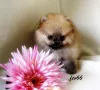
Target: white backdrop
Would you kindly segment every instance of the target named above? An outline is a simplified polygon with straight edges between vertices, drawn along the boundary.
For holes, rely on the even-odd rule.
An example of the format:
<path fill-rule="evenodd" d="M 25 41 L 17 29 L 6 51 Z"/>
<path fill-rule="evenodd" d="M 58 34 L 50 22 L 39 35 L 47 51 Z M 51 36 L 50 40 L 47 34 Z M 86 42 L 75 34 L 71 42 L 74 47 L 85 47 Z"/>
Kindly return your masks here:
<path fill-rule="evenodd" d="M 40 17 L 50 12 L 55 12 L 64 14 L 70 17 L 73 21 L 81 33 L 83 37 L 84 42 L 88 44 L 90 48 L 91 47 L 95 49 L 93 50 L 99 51 L 100 45 L 100 6 L 100 0 L 0 0 L 0 62 L 7 61 L 8 57 L 10 57 L 10 52 L 15 50 L 18 46 L 18 48 L 22 45 L 30 45 L 30 43 L 33 43 L 32 38 L 32 34 L 31 36 L 32 31 L 32 27 L 34 28 Z"/>
<path fill-rule="evenodd" d="M 88 44 L 90 48 L 91 47 L 95 49 L 93 50 L 98 50 L 96 51 L 100 52 L 100 0 L 60 0 L 61 6 L 60 4 L 61 9 L 61 13 L 62 13 L 69 16 L 73 21 L 81 33 L 83 37 L 84 42 Z"/>
<path fill-rule="evenodd" d="M 25 44 L 26 45 L 30 45 L 31 41 L 33 43 L 32 39 L 33 39 L 32 35 L 32 31 L 31 27 L 35 28 L 34 27 L 34 25 L 37 23 L 41 16 L 42 16 L 48 13 L 49 12 L 55 12 L 59 13 L 60 12 L 59 5 L 59 1 L 57 0 L 0 0 L 0 63 L 3 62 L 7 61 L 10 56 L 10 52 L 13 51 L 15 51 L 18 46 L 18 48 Z"/>

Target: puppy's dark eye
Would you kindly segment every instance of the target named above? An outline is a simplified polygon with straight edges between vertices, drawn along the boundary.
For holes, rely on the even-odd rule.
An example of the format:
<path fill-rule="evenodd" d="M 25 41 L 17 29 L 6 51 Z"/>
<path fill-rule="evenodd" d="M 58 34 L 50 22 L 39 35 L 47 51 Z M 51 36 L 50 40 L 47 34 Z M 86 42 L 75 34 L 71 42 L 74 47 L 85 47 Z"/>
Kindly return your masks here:
<path fill-rule="evenodd" d="M 65 38 L 65 36 L 60 36 L 60 40 L 63 41 Z"/>
<path fill-rule="evenodd" d="M 53 38 L 52 34 L 51 36 L 50 34 L 48 37 L 49 40 L 52 40 Z"/>

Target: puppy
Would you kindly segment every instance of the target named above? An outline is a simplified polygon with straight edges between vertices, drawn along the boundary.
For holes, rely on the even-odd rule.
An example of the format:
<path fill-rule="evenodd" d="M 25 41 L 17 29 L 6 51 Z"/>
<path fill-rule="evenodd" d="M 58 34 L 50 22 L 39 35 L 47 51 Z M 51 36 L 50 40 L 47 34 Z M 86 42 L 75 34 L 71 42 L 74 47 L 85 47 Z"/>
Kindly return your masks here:
<path fill-rule="evenodd" d="M 55 58 L 55 60 L 59 61 L 64 64 L 63 68 L 65 69 L 67 73 L 72 74 L 76 73 L 77 71 L 77 65 L 78 59 L 80 56 L 81 51 L 80 40 L 80 36 L 76 28 L 73 24 L 71 20 L 67 17 L 64 16 L 60 14 L 48 14 L 48 15 L 41 18 L 40 23 L 38 27 L 35 32 L 35 38 L 34 36 L 36 44 L 38 45 L 40 50 L 42 49 L 46 51 L 49 50 L 54 54 Z"/>

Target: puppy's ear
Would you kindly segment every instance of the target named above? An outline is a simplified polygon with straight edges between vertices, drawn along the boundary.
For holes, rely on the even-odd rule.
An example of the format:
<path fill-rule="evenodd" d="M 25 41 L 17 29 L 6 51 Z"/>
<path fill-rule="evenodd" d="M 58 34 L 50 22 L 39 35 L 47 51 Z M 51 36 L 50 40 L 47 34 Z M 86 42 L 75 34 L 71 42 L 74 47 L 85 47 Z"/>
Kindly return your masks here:
<path fill-rule="evenodd" d="M 46 21 L 47 19 L 47 17 L 45 16 L 43 16 L 40 21 L 42 23 Z"/>
<path fill-rule="evenodd" d="M 76 30 L 76 28 L 74 24 L 70 18 L 65 16 L 66 21 L 70 22 L 70 24 L 71 24 L 73 28 L 72 31 Z"/>
<path fill-rule="evenodd" d="M 44 22 L 48 19 L 46 18 L 48 17 L 45 16 L 41 17 L 41 18 L 36 28 L 37 29 L 41 27 L 43 23 Z"/>

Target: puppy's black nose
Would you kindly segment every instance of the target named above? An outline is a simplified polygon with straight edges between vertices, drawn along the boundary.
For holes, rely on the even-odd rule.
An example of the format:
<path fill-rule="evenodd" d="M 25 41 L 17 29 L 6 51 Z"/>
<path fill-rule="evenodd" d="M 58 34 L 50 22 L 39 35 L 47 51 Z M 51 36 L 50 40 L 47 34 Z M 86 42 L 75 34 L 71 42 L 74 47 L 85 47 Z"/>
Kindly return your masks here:
<path fill-rule="evenodd" d="M 59 49 L 63 47 L 62 43 L 58 41 L 55 41 L 53 44 L 49 45 L 52 49 Z"/>
<path fill-rule="evenodd" d="M 61 44 L 61 42 L 59 41 L 55 41 L 54 43 L 55 47 L 59 47 Z"/>
<path fill-rule="evenodd" d="M 61 46 L 62 40 L 61 42 L 60 37 L 56 37 L 52 40 L 54 41 L 54 46 L 57 47 Z"/>
<path fill-rule="evenodd" d="M 50 45 L 49 46 L 53 49 L 59 49 L 63 47 L 62 41 L 64 40 L 64 37 L 60 35 L 54 35 L 52 38 L 53 43 Z M 50 37 L 49 36 L 49 38 L 50 38 Z"/>

